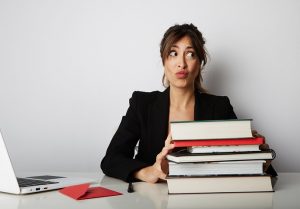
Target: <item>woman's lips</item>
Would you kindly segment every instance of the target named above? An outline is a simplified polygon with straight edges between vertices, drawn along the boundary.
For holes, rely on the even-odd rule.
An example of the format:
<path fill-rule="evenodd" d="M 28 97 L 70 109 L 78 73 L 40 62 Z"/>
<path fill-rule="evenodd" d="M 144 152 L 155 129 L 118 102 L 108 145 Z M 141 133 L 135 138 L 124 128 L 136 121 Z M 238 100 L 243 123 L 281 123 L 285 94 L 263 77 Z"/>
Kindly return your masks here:
<path fill-rule="evenodd" d="M 176 73 L 176 77 L 180 79 L 184 79 L 188 76 L 188 72 L 184 71 L 180 71 Z"/>

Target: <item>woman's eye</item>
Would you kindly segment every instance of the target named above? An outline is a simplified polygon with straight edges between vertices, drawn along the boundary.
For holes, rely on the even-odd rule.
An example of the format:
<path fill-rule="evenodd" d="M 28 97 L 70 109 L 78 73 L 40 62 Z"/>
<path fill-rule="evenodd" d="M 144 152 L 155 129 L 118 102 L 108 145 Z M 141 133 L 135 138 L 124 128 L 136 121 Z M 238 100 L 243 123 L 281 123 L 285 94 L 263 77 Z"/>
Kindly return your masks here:
<path fill-rule="evenodd" d="M 175 51 L 170 51 L 169 56 L 173 57 L 177 56 L 177 52 Z"/>
<path fill-rule="evenodd" d="M 194 59 L 195 57 L 195 56 L 194 52 L 187 52 L 187 55 L 186 56 L 190 59 Z"/>

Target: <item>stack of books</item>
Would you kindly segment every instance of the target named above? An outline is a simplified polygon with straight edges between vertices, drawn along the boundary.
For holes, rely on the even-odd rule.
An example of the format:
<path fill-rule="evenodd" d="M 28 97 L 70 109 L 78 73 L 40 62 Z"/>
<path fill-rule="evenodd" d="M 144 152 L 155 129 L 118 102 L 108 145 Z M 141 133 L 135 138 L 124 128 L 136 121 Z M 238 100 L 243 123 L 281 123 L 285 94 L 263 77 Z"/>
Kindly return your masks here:
<path fill-rule="evenodd" d="M 273 191 L 271 180 L 270 176 L 264 173 L 264 165 L 275 157 L 274 151 L 269 149 L 263 150 L 261 148 L 264 144 L 264 138 L 260 137 L 253 137 L 251 129 L 251 120 L 246 120 L 224 120 L 202 121 L 189 121 L 171 122 L 171 131 L 173 143 L 178 150 L 167 155 L 169 166 L 169 172 L 167 177 L 168 189 L 170 194 L 187 193 L 209 193 L 232 192 L 262 192 Z"/>

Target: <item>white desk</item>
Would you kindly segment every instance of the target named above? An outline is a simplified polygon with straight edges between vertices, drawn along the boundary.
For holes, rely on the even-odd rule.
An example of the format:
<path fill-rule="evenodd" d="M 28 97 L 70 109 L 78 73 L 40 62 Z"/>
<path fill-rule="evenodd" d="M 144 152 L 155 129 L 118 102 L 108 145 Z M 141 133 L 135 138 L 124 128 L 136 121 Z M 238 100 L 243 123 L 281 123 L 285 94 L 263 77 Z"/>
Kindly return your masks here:
<path fill-rule="evenodd" d="M 184 195 L 168 195 L 167 190 L 167 185 L 164 183 L 154 184 L 142 183 L 134 183 L 135 193 L 127 193 L 127 188 L 128 184 L 119 180 L 104 176 L 99 173 L 72 173 L 72 176 L 91 177 L 98 183 L 93 185 L 98 185 L 123 193 L 123 195 L 118 196 L 108 197 L 77 201 L 61 194 L 57 191 L 51 191 L 27 195 L 15 195 L 0 193 L 0 209 L 51 209 L 55 208 L 59 209 L 70 208 L 75 209 L 79 208 L 90 209 L 132 209 L 136 208 L 143 209 L 170 209 L 174 208 L 179 209 L 203 208 L 208 209 L 214 208 L 231 209 L 263 209 L 267 208 L 282 209 L 300 209 L 300 173 L 279 173 L 279 177 L 275 187 L 275 192 L 267 193 L 253 193 L 219 194 L 206 194 Z M 52 174 L 69 175 L 71 173 L 54 173 Z"/>

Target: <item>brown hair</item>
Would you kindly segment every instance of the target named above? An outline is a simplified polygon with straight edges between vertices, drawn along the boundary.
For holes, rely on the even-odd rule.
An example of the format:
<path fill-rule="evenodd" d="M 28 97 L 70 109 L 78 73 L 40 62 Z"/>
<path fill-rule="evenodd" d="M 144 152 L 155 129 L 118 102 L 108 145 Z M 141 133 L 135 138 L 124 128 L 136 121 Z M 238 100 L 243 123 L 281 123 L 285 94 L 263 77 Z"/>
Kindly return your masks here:
<path fill-rule="evenodd" d="M 204 48 L 205 41 L 203 37 L 201 32 L 197 29 L 197 27 L 192 24 L 184 24 L 180 25 L 176 24 L 168 29 L 165 33 L 162 40 L 161 39 L 160 48 L 160 53 L 163 65 L 164 65 L 166 59 L 167 59 L 170 52 L 171 48 L 173 45 L 175 43 L 185 36 L 189 36 L 192 42 L 192 45 L 195 51 L 196 55 L 199 60 L 200 63 L 198 76 L 196 78 L 194 87 L 201 92 L 205 92 L 207 91 L 203 88 L 202 83 L 203 79 L 201 73 L 203 69 L 207 62 L 207 53 L 205 47 Z M 162 82 L 165 87 L 169 87 L 169 83 L 170 82 L 166 81 L 165 75 L 163 75 Z"/>

